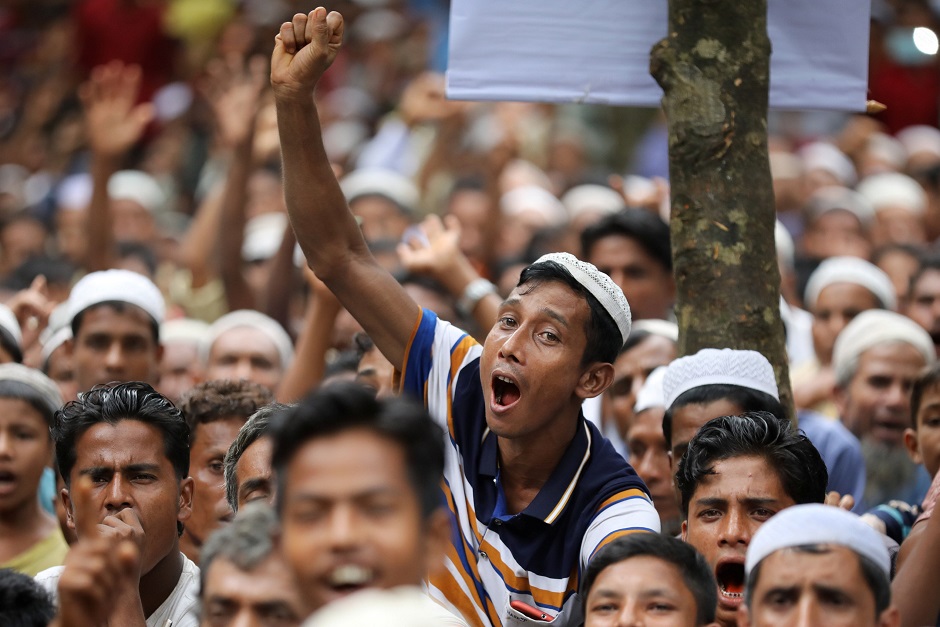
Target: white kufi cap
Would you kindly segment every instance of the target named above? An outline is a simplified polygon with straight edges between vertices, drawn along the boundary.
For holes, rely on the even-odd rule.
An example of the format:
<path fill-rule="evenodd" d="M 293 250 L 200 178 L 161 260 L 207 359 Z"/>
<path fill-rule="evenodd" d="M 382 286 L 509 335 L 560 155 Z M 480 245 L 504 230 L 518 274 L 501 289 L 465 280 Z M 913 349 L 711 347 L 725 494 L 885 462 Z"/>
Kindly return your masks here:
<path fill-rule="evenodd" d="M 735 385 L 766 393 L 779 401 L 778 390 L 773 367 L 761 353 L 751 350 L 722 349 L 706 348 L 693 355 L 679 358 L 672 362 L 669 366 L 663 382 L 665 405 L 668 409 L 685 392 L 704 385 Z"/>
<path fill-rule="evenodd" d="M 890 557 L 881 535 L 865 523 L 856 515 L 836 507 L 815 503 L 792 506 L 784 509 L 772 517 L 757 530 L 747 549 L 745 561 L 745 571 L 748 576 L 762 560 L 779 550 L 808 545 L 833 545 L 845 547 L 875 563 L 888 578 L 890 571 Z"/>
<path fill-rule="evenodd" d="M 136 272 L 120 269 L 112 269 L 103 271 L 89 273 L 76 283 L 72 289 L 68 301 L 68 321 L 72 321 L 76 315 L 88 308 L 105 302 L 120 302 L 132 304 L 142 309 L 158 324 L 162 323 L 165 316 L 165 300 L 159 289 L 150 279 Z"/>
<path fill-rule="evenodd" d="M 545 254 L 537 260 L 536 264 L 549 261 L 554 262 L 564 267 L 572 276 L 575 280 L 593 295 L 610 315 L 621 333 L 621 345 L 626 342 L 631 330 L 631 313 L 629 304 L 620 287 L 613 282 L 610 277 L 597 269 L 593 264 L 577 259 L 573 254 L 560 252 Z"/>
<path fill-rule="evenodd" d="M 838 283 L 849 283 L 861 286 L 871 292 L 885 309 L 895 309 L 897 304 L 895 291 L 892 282 L 886 273 L 872 263 L 856 257 L 842 256 L 829 258 L 822 262 L 810 276 L 807 282 L 804 300 L 807 307 L 812 309 L 815 305 L 820 294 L 828 286 Z"/>
<path fill-rule="evenodd" d="M 922 327 L 906 316 L 888 310 L 874 309 L 862 312 L 851 321 L 838 335 L 834 344 L 832 362 L 837 382 L 844 385 L 852 378 L 859 358 L 866 350 L 882 344 L 903 342 L 913 346 L 923 355 L 926 365 L 932 365 L 935 359 L 935 351 L 933 342 L 929 334 Z"/>

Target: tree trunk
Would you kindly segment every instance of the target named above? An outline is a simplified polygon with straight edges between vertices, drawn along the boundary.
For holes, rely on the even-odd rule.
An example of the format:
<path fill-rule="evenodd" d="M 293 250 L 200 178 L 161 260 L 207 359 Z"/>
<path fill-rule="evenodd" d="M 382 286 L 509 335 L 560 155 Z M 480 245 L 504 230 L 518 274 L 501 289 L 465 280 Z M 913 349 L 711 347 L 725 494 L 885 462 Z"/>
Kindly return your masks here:
<path fill-rule="evenodd" d="M 663 105 L 668 120 L 671 191 L 671 234 L 677 292 L 676 314 L 680 330 L 679 355 L 688 355 L 706 347 L 759 350 L 774 366 L 783 404 L 793 414 L 783 327 L 779 312 L 780 277 L 774 247 L 774 201 L 767 146 L 770 43 L 767 33 L 767 0 L 669 0 L 669 35 L 654 46 L 651 55 L 651 73 L 664 90 Z"/>

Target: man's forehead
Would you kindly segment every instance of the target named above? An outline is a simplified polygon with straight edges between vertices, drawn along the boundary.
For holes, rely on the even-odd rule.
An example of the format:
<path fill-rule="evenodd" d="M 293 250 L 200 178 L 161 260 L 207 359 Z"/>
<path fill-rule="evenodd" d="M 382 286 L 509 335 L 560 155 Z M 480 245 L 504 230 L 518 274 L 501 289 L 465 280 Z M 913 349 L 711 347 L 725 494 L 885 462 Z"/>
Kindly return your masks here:
<path fill-rule="evenodd" d="M 867 374 L 882 373 L 894 376 L 913 373 L 909 378 L 913 378 L 926 364 L 924 357 L 915 346 L 903 341 L 894 341 L 877 344 L 863 351 L 859 357 L 859 366 L 856 371 L 856 375 L 862 373 Z M 904 368 L 907 372 L 898 372 L 899 367 Z"/>
<path fill-rule="evenodd" d="M 89 427 L 77 438 L 75 446 L 76 458 L 76 466 L 99 466 L 118 467 L 134 464 L 159 464 L 170 461 L 166 458 L 162 432 L 157 427 L 128 417 L 115 423 L 99 422 Z"/>

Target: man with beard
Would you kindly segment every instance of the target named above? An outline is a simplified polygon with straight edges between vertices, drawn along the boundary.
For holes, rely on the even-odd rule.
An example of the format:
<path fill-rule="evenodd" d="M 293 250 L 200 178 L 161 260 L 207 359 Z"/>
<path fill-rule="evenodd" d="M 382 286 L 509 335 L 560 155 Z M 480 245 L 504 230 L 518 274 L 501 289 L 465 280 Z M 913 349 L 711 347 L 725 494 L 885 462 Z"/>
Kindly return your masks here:
<path fill-rule="evenodd" d="M 913 384 L 924 367 L 935 361 L 934 345 L 928 333 L 907 317 L 885 310 L 869 310 L 856 317 L 838 336 L 833 352 L 833 364 L 836 377 L 836 402 L 843 424 L 861 440 L 867 471 L 866 486 L 863 501 L 868 508 L 893 499 L 919 503 L 931 479 L 909 457 L 903 442 L 904 429 L 910 424 L 910 397 Z"/>

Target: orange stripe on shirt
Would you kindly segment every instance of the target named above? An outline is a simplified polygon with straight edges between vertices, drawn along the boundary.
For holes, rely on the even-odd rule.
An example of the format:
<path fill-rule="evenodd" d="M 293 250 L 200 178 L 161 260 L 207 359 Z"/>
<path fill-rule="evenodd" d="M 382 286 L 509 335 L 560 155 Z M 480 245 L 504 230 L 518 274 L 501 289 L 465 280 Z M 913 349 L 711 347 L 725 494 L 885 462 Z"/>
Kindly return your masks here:
<path fill-rule="evenodd" d="M 527 577 L 518 577 L 513 570 L 504 563 L 497 549 L 484 539 L 480 548 L 486 553 L 488 561 L 499 571 L 507 587 L 522 591 L 528 591 L 538 604 L 556 607 L 562 607 L 568 592 L 572 590 L 570 580 L 566 592 L 555 592 L 534 587 L 530 583 Z"/>
<path fill-rule="evenodd" d="M 408 366 L 410 352 L 417 332 L 420 327 L 423 316 L 423 310 L 419 310 L 419 313 L 416 319 L 407 344 L 406 345 L 402 364 L 398 365 L 394 365 L 396 370 L 400 370 L 400 376 L 398 380 L 397 392 L 400 396 L 404 391 L 402 387 L 406 378 L 407 364 Z M 426 393 L 425 395 L 425 406 L 426 404 Z"/>
<path fill-rule="evenodd" d="M 450 374 L 449 388 L 447 396 L 447 410 L 448 430 L 451 436 L 454 437 L 453 412 L 452 402 L 453 400 L 453 386 L 458 373 L 465 358 L 470 349 L 478 343 L 470 337 L 466 335 L 457 345 L 451 353 Z"/>
<path fill-rule="evenodd" d="M 649 497 L 641 489 L 634 488 L 619 492 L 610 497 L 600 504 L 596 511 L 600 511 L 617 502 L 628 498 L 639 497 L 649 500 Z"/>
<path fill-rule="evenodd" d="M 617 538 L 637 533 L 652 533 L 652 531 L 645 529 L 627 529 L 625 530 L 620 530 L 612 532 L 605 537 L 592 552 L 591 558 L 593 558 L 599 550 Z"/>

